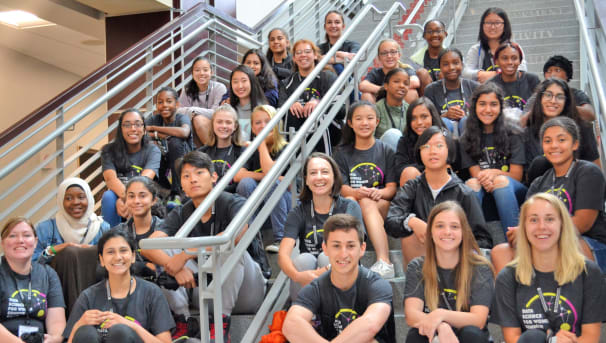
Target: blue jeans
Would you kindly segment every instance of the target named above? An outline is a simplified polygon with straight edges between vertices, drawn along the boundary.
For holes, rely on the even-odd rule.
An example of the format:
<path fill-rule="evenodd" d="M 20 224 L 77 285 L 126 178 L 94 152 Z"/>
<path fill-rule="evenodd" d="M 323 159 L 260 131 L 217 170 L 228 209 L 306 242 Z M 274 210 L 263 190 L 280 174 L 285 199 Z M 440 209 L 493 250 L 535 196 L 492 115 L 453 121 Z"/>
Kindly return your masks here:
<path fill-rule="evenodd" d="M 270 216 L 275 243 L 281 241 L 284 235 L 284 226 L 286 221 L 287 215 L 291 208 L 291 195 L 289 191 L 286 191 L 282 196 L 272 211 Z M 247 198 L 251 195 L 258 185 L 257 181 L 251 178 L 243 178 L 237 185 L 236 192 L 243 197 Z M 271 196 L 278 185 L 279 181 L 276 182 L 268 193 L 263 201 L 264 202 Z M 251 222 L 255 218 L 258 212 L 251 217 Z"/>
<path fill-rule="evenodd" d="M 448 130 L 456 136 L 459 137 L 463 135 L 464 131 L 465 124 L 468 117 L 464 117 L 459 120 L 460 121 L 453 120 L 443 117 L 442 116 L 442 121 L 446 126 Z M 456 131 L 455 129 L 456 126 Z"/>
<path fill-rule="evenodd" d="M 590 247 L 592 251 L 595 261 L 599 266 L 603 274 L 606 274 L 606 244 L 600 242 L 585 235 L 581 236 Z"/>
<path fill-rule="evenodd" d="M 386 130 L 380 138 L 381 141 L 386 145 L 390 147 L 396 152 L 397 148 L 398 142 L 403 133 L 399 130 L 394 128 L 389 128 L 391 129 Z"/>
<path fill-rule="evenodd" d="M 118 214 L 116 210 L 116 204 L 118 197 L 113 191 L 108 190 L 103 193 L 101 204 L 101 213 L 104 220 L 110 224 L 110 227 L 113 227 L 121 223 L 122 219 Z"/>
<path fill-rule="evenodd" d="M 519 220 L 519 200 L 523 201 L 527 191 L 527 187 L 518 181 L 508 176 L 509 184 L 505 187 L 495 189 L 492 193 L 497 209 L 502 227 L 505 234 L 506 234 L 508 227 L 518 226 Z M 482 204 L 486 192 L 482 187 L 479 192 L 475 192 L 481 204 Z"/>

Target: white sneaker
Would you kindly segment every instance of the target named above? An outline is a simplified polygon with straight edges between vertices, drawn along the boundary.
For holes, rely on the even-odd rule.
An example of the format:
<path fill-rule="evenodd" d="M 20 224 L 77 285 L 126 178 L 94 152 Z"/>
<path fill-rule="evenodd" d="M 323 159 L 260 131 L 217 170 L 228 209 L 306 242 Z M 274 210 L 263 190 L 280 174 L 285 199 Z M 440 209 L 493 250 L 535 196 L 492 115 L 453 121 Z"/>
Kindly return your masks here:
<path fill-rule="evenodd" d="M 278 253 L 279 251 L 280 242 L 278 241 L 277 241 L 265 247 L 265 251 L 272 253 Z"/>
<path fill-rule="evenodd" d="M 391 279 L 395 277 L 395 273 L 393 264 L 389 264 L 386 262 L 382 260 L 377 260 L 377 262 L 370 267 L 370 270 L 375 272 L 385 279 Z"/>

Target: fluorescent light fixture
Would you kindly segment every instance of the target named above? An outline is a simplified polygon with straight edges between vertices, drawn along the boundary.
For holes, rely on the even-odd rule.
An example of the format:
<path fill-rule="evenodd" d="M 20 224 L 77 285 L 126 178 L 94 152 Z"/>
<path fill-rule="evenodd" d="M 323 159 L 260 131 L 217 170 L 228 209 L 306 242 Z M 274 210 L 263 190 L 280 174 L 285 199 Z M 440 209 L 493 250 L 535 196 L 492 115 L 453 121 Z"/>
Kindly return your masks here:
<path fill-rule="evenodd" d="M 55 25 L 54 23 L 46 21 L 42 19 L 31 13 L 25 11 L 19 10 L 13 10 L 11 11 L 0 12 L 0 23 L 17 29 L 26 29 L 47 26 Z"/>

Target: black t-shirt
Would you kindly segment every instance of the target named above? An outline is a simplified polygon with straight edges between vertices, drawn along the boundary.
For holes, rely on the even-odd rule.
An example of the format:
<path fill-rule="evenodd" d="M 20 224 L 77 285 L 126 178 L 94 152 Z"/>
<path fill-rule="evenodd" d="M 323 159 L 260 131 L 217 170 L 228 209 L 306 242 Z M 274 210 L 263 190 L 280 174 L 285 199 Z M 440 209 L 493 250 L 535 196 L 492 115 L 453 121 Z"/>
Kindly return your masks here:
<path fill-rule="evenodd" d="M 185 139 L 190 149 L 194 146 L 193 143 L 193 131 L 191 121 L 188 115 L 183 114 L 179 113 L 176 113 L 173 121 L 169 123 L 165 123 L 163 117 L 159 114 L 150 115 L 146 120 L 146 125 L 158 126 L 167 127 L 181 127 L 184 125 L 188 125 L 190 128 L 190 132 L 189 137 Z"/>
<path fill-rule="evenodd" d="M 317 256 L 322 252 L 323 232 L 323 225 L 330 215 L 330 213 L 326 214 L 320 214 L 311 210 L 311 200 L 300 204 L 289 212 L 284 228 L 284 237 L 295 239 L 299 238 L 299 248 L 301 253 L 308 252 Z M 334 202 L 332 214 L 345 213 L 352 215 L 358 219 L 362 225 L 364 225 L 361 210 L 357 202 L 339 196 Z M 316 229 L 314 232 L 314 225 Z"/>
<path fill-rule="evenodd" d="M 440 80 L 433 82 L 426 87 L 424 95 L 431 100 L 441 114 L 446 113 L 451 106 L 459 105 L 468 115 L 471 104 L 471 96 L 474 90 L 479 86 L 478 82 L 461 78 L 461 87 L 457 89 L 451 90 L 445 88 L 443 80 Z"/>
<path fill-rule="evenodd" d="M 125 222 L 121 223 L 114 227 L 124 231 L 128 233 L 131 238 L 135 240 L 135 246 L 137 253 L 137 261 L 146 262 L 152 262 L 140 254 L 139 241 L 143 239 L 149 238 L 154 231 L 159 227 L 162 226 L 163 221 L 164 220 L 153 215 L 152 220 L 150 227 L 148 231 L 142 234 L 137 234 L 134 226 L 134 222 L 132 218 Z"/>
<path fill-rule="evenodd" d="M 102 170 L 112 170 L 116 171 L 117 177 L 123 179 L 123 182 L 135 176 L 138 176 L 144 170 L 149 169 L 154 171 L 157 176 L 160 167 L 161 157 L 160 149 L 155 144 L 149 143 L 143 146 L 139 151 L 128 155 L 130 167 L 126 170 L 118 169 L 110 154 L 103 152 L 101 156 L 102 158 Z"/>
<path fill-rule="evenodd" d="M 25 325 L 34 327 L 38 327 L 40 333 L 45 333 L 45 322 L 47 314 L 49 308 L 61 307 L 65 307 L 64 299 L 61 287 L 61 283 L 55 271 L 49 265 L 32 262 L 32 270 L 30 275 L 22 275 L 15 273 L 11 270 L 4 256 L 2 257 L 0 268 L 0 323 L 9 331 L 14 335 L 18 335 L 20 325 Z M 31 281 L 31 301 L 29 300 L 30 294 L 30 279 Z"/>
<path fill-rule="evenodd" d="M 256 172 L 262 172 L 261 164 L 258 150 L 257 149 L 249 159 L 245 165 L 245 169 L 249 171 Z M 286 146 L 279 150 L 280 151 L 274 152 L 270 151 L 270 157 L 275 161 L 281 154 L 284 150 Z M 284 173 L 287 171 L 285 169 Z"/>
<path fill-rule="evenodd" d="M 320 333 L 324 339 L 331 340 L 339 335 L 351 322 L 364 313 L 369 306 L 375 303 L 385 303 L 391 306 L 392 302 L 392 289 L 389 283 L 378 275 L 362 266 L 359 266 L 358 278 L 352 287 L 344 291 L 334 286 L 330 280 L 330 272 L 326 272 L 306 286 L 300 291 L 294 305 L 302 306 L 315 314 L 320 321 Z M 394 341 L 394 337 L 381 337 L 382 330 L 376 338 L 381 342 L 389 342 Z"/>
<path fill-rule="evenodd" d="M 281 81 L 288 78 L 292 75 L 294 63 L 291 55 L 289 53 L 287 56 L 281 63 L 275 62 L 273 58 L 268 58 L 271 65 L 273 71 L 276 75 L 279 81 Z"/>
<path fill-rule="evenodd" d="M 190 233 L 188 237 L 196 237 L 213 236 L 225 230 L 233 218 L 247 200 L 236 194 L 226 192 L 222 192 L 216 200 L 213 207 L 215 212 L 207 222 L 199 221 Z M 186 221 L 193 213 L 195 209 L 193 202 L 190 200 L 184 204 L 173 209 L 166 217 L 162 225 L 157 229 L 170 236 L 174 236 Z"/>
<path fill-rule="evenodd" d="M 521 328 L 523 332 L 532 329 L 537 329 L 545 331 L 549 328 L 549 323 L 545 316 L 538 290 L 540 288 L 550 312 L 558 313 L 562 321 L 560 328 L 566 329 L 580 336 L 582 324 L 599 323 L 606 320 L 606 302 L 604 290 L 604 282 L 601 271 L 594 262 L 586 261 L 586 267 L 587 271 L 578 276 L 574 281 L 561 286 L 559 306 L 554 309 L 558 286 L 553 273 L 545 273 L 534 270 L 535 276 L 530 286 L 522 285 L 516 280 L 514 267 L 507 266 L 497 275 L 495 290 L 495 300 L 491 314 L 491 321 L 503 327 Z"/>
<path fill-rule="evenodd" d="M 68 338 L 73 328 L 76 323 L 87 310 L 95 309 L 102 311 L 113 311 L 141 326 L 153 335 L 168 331 L 175 327 L 175 323 L 172 317 L 168 303 L 162 292 L 158 286 L 140 278 L 136 277 L 136 287 L 133 293 L 128 297 L 121 299 L 112 299 L 111 304 L 107 297 L 106 281 L 104 280 L 93 285 L 86 289 L 78 298 L 70 314 L 63 336 Z M 106 330 L 97 325 L 97 331 L 103 334 Z"/>
<path fill-rule="evenodd" d="M 375 140 L 375 144 L 367 150 L 359 150 L 354 148 L 353 145 L 342 145 L 337 147 L 333 156 L 339 167 L 343 180 L 343 184 L 355 188 L 366 187 L 383 189 L 387 183 L 396 182 L 399 175 L 395 175 L 394 164 L 394 153 L 392 149 L 379 140 Z"/>
<path fill-rule="evenodd" d="M 587 104 L 591 104 L 591 101 L 587 94 L 583 91 L 579 89 L 573 88 L 571 88 L 575 101 L 575 105 L 577 106 L 581 106 Z"/>
<path fill-rule="evenodd" d="M 540 82 L 538 76 L 532 73 L 526 72 L 519 72 L 519 77 L 513 82 L 504 82 L 500 73 L 487 82 L 492 82 L 500 86 L 504 92 L 505 107 L 513 108 L 517 108 L 523 111 L 527 102 L 533 93 L 536 87 Z"/>
<path fill-rule="evenodd" d="M 338 51 L 341 51 L 351 53 L 356 53 L 358 52 L 360 48 L 360 44 L 354 41 L 346 40 L 341 46 Z M 318 47 L 320 50 L 322 55 L 325 55 L 332 47 L 332 46 L 329 42 L 325 42 L 320 44 L 319 43 Z"/>
<path fill-rule="evenodd" d="M 333 71 L 323 70 L 317 75 L 303 92 L 302 92 L 297 101 L 304 105 L 312 99 L 320 100 L 325 95 L 336 80 L 337 76 Z M 305 79 L 296 71 L 291 77 L 282 81 L 285 91 L 287 97 L 290 97 Z M 286 123 L 284 128 L 293 127 L 296 129 L 300 128 L 306 119 L 306 117 L 298 118 L 289 111 Z"/>
<path fill-rule="evenodd" d="M 473 267 L 473 273 L 470 286 L 470 297 L 468 301 L 469 307 L 477 305 L 482 305 L 490 308 L 493 299 L 494 289 L 494 280 L 492 271 L 488 265 L 477 265 Z M 455 278 L 456 274 L 454 269 L 444 269 L 437 266 L 438 271 L 440 292 L 438 308 L 456 310 L 456 298 L 457 294 Z M 404 294 L 404 299 L 411 297 L 417 298 L 424 301 L 424 284 L 422 271 L 424 262 L 424 257 L 417 257 L 408 264 Z M 429 313 L 429 310 L 425 305 L 424 312 Z M 448 300 L 448 305 L 444 300 Z"/>
<path fill-rule="evenodd" d="M 510 152 L 509 156 L 506 156 L 495 146 L 493 133 L 482 133 L 481 140 L 482 156 L 479 160 L 475 160 L 469 155 L 465 149 L 462 149 L 461 154 L 461 168 L 468 168 L 478 164 L 481 169 L 499 169 L 506 172 L 510 172 L 510 164 L 524 165 L 526 161 L 525 157 L 525 153 L 521 137 L 516 134 L 510 135 Z"/>
<path fill-rule="evenodd" d="M 590 230 L 583 234 L 606 244 L 606 218 L 604 202 L 606 197 L 606 180 L 599 167 L 591 162 L 581 160 L 577 160 L 572 168 L 568 177 L 555 177 L 553 168 L 549 169 L 543 176 L 539 177 L 533 181 L 527 193 L 527 198 L 539 192 L 551 193 L 557 196 L 565 205 L 571 215 L 574 215 L 576 210 L 585 209 L 598 210 L 598 215 L 593 225 Z"/>
<path fill-rule="evenodd" d="M 441 71 L 439 63 L 439 59 L 437 58 L 434 59 L 430 57 L 429 52 L 429 50 L 426 50 L 424 54 L 423 60 L 423 64 L 424 68 L 428 71 L 433 81 L 437 81 L 441 78 L 439 76 Z"/>
<path fill-rule="evenodd" d="M 580 136 L 579 147 L 577 151 L 578 158 L 588 161 L 593 161 L 599 158 L 599 155 L 597 143 L 592 125 L 589 123 L 581 120 L 579 127 Z M 543 155 L 542 145 L 538 136 L 533 135 L 533 131 L 530 127 L 526 127 L 524 132 L 526 161 L 528 165 L 538 156 Z"/>
<path fill-rule="evenodd" d="M 375 68 L 368 72 L 365 78 L 365 80 L 370 82 L 378 86 L 383 86 L 384 84 L 386 74 L 384 73 L 383 68 Z M 412 67 L 408 66 L 404 68 L 404 69 L 409 76 L 409 77 L 417 75 L 416 74 L 416 72 Z"/>
<path fill-rule="evenodd" d="M 218 179 L 221 179 L 229 170 L 242 153 L 243 148 L 239 146 L 233 144 L 228 147 L 223 148 L 219 148 L 215 146 L 201 146 L 198 150 L 205 153 L 209 155 L 213 163 L 214 169 L 218 176 Z M 231 193 L 234 193 L 237 185 L 232 178 L 232 180 L 225 190 Z"/>

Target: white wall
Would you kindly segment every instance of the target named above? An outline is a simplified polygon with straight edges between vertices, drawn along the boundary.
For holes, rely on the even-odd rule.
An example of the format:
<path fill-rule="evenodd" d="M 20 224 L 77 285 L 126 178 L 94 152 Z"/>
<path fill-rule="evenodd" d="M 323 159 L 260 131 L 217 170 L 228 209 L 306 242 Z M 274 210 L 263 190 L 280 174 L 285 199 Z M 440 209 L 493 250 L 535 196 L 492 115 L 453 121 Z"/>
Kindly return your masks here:
<path fill-rule="evenodd" d="M 281 3 L 284 1 L 282 0 L 265 0 L 261 1 L 241 0 L 236 0 L 236 15 L 237 19 L 250 27 L 253 27 Z"/>

